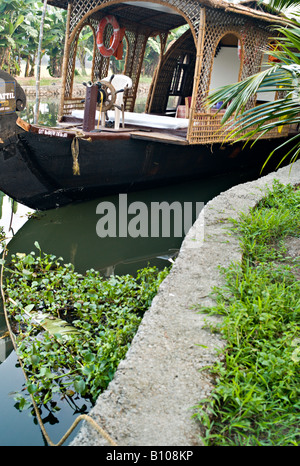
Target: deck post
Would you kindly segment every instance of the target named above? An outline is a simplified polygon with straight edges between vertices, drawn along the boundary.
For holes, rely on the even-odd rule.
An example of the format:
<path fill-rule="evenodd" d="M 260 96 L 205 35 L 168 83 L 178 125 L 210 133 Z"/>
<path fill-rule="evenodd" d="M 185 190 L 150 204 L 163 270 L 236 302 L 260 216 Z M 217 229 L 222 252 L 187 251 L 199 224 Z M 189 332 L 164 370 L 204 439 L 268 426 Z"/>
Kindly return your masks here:
<path fill-rule="evenodd" d="M 152 92 L 149 92 L 145 108 L 145 112 L 149 114 L 149 109 L 151 109 L 151 107 L 154 95 L 153 90 L 156 87 L 157 81 L 162 64 L 167 41 L 169 33 L 167 34 L 161 34 L 159 35 L 160 39 L 160 53 L 159 62 L 155 70 L 153 79 L 151 84 L 151 88 Z"/>
<path fill-rule="evenodd" d="M 70 22 L 72 7 L 72 1 L 70 0 L 68 4 L 67 14 L 67 18 L 65 36 L 64 58 L 63 59 L 63 70 L 62 79 L 61 94 L 60 105 L 59 110 L 58 121 L 60 121 L 63 115 L 64 102 L 65 96 L 65 91 L 67 75 L 68 66 L 69 58 L 70 42 L 69 44 L 70 26 Z"/>
<path fill-rule="evenodd" d="M 201 73 L 203 54 L 204 46 L 203 48 L 205 34 L 206 12 L 205 8 L 201 6 L 200 11 L 200 16 L 198 34 L 196 56 L 196 60 L 194 76 L 194 80 L 192 96 L 188 130 L 187 137 L 188 142 L 190 142 L 191 134 L 193 126 L 194 119 L 194 115 L 196 110 L 197 98 Z"/>
<path fill-rule="evenodd" d="M 129 32 L 128 43 L 128 48 L 126 60 L 126 66 L 124 72 L 125 75 L 129 76 L 132 80 L 132 88 L 129 93 L 125 97 L 125 106 L 126 110 L 133 112 L 137 94 L 138 87 L 145 51 L 146 46 L 149 36 L 149 31 L 146 30 L 142 31 L 139 27 L 137 30 Z"/>

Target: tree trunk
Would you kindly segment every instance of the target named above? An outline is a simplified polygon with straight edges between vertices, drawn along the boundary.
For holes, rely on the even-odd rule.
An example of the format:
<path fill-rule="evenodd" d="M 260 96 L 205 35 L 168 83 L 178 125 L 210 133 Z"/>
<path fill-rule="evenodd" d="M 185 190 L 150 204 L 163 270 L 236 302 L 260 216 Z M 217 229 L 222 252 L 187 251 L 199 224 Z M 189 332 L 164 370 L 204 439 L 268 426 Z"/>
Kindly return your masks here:
<path fill-rule="evenodd" d="M 40 73 L 41 65 L 42 45 L 43 35 L 44 23 L 47 7 L 47 0 L 44 0 L 43 12 L 42 15 L 40 29 L 40 33 L 38 51 L 37 66 L 36 87 L 36 99 L 34 115 L 34 121 L 35 125 L 38 121 L 39 109 L 39 105 L 40 83 Z"/>
<path fill-rule="evenodd" d="M 52 77 L 59 78 L 62 76 L 62 68 L 63 56 L 58 56 L 60 57 L 54 56 L 52 57 L 50 57 L 49 64 L 49 73 Z"/>
<path fill-rule="evenodd" d="M 30 64 L 30 68 L 28 76 L 31 77 L 33 77 L 35 74 L 35 60 L 36 56 L 35 54 L 29 58 Z"/>
<path fill-rule="evenodd" d="M 86 52 L 83 50 L 79 50 L 78 57 L 80 64 L 82 77 L 86 75 L 85 62 L 86 56 Z"/>
<path fill-rule="evenodd" d="M 24 77 L 28 77 L 29 76 L 29 72 L 30 60 L 29 55 L 26 60 L 26 64 L 24 73 Z"/>

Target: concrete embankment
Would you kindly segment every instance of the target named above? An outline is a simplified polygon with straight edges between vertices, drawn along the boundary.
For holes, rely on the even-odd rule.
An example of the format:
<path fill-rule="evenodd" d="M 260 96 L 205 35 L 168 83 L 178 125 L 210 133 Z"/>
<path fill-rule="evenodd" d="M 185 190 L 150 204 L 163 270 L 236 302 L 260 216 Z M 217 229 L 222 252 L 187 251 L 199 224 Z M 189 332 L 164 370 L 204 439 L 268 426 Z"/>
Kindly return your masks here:
<path fill-rule="evenodd" d="M 145 315 L 125 360 L 121 362 L 113 380 L 106 391 L 98 398 L 96 405 L 90 414 L 101 427 L 121 446 L 201 446 L 200 435 L 200 427 L 193 415 L 194 407 L 202 399 L 210 395 L 213 386 L 207 371 L 198 371 L 203 367 L 215 361 L 218 356 L 218 350 L 226 344 L 218 335 L 211 333 L 205 325 L 205 321 L 214 319 L 198 313 L 194 305 L 212 306 L 214 303 L 210 295 L 212 287 L 223 284 L 219 271 L 219 266 L 227 266 L 232 262 L 242 261 L 238 238 L 229 234 L 230 218 L 238 218 L 241 212 L 247 212 L 266 194 L 266 186 L 271 188 L 274 178 L 285 184 L 300 184 L 300 161 L 291 166 L 286 167 L 261 179 L 234 187 L 216 197 L 207 204 L 184 240 L 179 255 L 171 272 L 162 284 L 150 308 Z M 71 445 L 86 446 L 109 445 L 92 426 L 85 422 Z"/>

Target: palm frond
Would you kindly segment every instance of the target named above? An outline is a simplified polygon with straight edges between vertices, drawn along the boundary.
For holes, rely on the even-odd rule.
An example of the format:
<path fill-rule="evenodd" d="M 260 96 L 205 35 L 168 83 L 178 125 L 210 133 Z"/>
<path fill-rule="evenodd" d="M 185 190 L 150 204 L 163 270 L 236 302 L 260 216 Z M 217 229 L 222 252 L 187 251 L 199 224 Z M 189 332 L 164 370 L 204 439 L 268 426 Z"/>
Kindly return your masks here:
<path fill-rule="evenodd" d="M 211 93 L 206 100 L 206 104 L 209 108 L 221 103 L 218 111 L 225 110 L 221 123 L 225 130 L 225 141 L 251 141 L 252 145 L 269 132 L 277 129 L 279 134 L 286 125 L 300 125 L 300 24 L 294 21 L 292 25 L 285 27 L 274 28 L 278 35 L 271 40 L 275 43 L 275 50 L 272 49 L 265 51 L 268 55 L 277 58 L 280 62 L 268 62 L 263 70 L 251 76 L 240 82 L 222 87 Z M 291 160 L 296 160 L 300 153 L 300 135 L 298 134 L 277 147 L 279 149 L 287 148 L 287 154 L 282 160 L 291 155 Z M 255 101 L 261 92 L 276 93 L 281 98 L 254 106 Z M 299 6 L 299 1 L 289 1 L 271 0 L 271 6 L 278 8 L 294 5 Z M 269 156 L 266 161 L 267 162 L 277 149 L 275 149 Z"/>
<path fill-rule="evenodd" d="M 261 0 L 260 3 L 264 3 L 264 5 L 265 7 L 271 11 L 279 11 L 284 10 L 288 8 L 295 7 L 295 8 L 299 6 L 299 1 L 297 0 L 269 0 L 268 4 L 265 3 Z"/>

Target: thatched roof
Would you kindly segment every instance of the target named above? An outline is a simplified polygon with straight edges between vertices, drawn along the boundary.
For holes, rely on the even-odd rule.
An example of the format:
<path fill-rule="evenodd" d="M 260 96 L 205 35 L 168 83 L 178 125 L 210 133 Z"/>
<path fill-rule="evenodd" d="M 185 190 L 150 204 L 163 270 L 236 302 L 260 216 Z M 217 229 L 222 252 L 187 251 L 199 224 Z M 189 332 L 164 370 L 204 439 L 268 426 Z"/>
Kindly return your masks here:
<path fill-rule="evenodd" d="M 229 12 L 239 14 L 270 23 L 279 24 L 286 23 L 289 21 L 283 15 L 279 14 L 277 15 L 269 13 L 266 7 L 257 0 L 244 0 L 238 4 L 230 3 L 224 0 L 198 0 L 201 5 L 213 8 L 222 9 Z M 139 10 L 144 10 L 144 21 L 141 14 L 140 24 L 146 22 L 149 15 L 149 12 L 147 8 L 147 3 L 150 9 L 155 9 L 166 18 L 168 14 L 174 17 L 169 19 L 170 29 L 177 27 L 184 23 L 178 19 L 175 19 L 178 15 L 164 4 L 153 1 L 144 0 L 143 2 L 137 1 L 133 1 L 122 3 L 122 10 L 126 12 L 126 8 L 137 8 L 141 6 L 145 6 Z M 48 0 L 49 4 L 60 8 L 67 9 L 68 5 L 68 0 Z M 113 10 L 120 9 L 120 3 L 116 3 L 110 4 L 108 3 L 103 5 L 106 10 L 110 9 L 113 15 Z M 84 4 L 88 2 L 88 0 L 84 0 Z"/>

